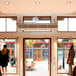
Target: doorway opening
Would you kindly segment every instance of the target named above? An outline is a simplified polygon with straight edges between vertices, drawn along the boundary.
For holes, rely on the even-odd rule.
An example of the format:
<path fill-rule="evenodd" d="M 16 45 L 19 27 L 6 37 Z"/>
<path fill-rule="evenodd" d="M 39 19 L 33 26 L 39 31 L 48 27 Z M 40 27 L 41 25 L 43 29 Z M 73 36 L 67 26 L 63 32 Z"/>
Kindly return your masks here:
<path fill-rule="evenodd" d="M 36 76 L 51 76 L 51 74 L 50 71 L 51 73 L 50 67 L 51 67 L 50 63 L 51 57 L 51 48 L 50 50 L 51 46 L 50 48 L 51 44 L 50 46 L 51 42 L 51 39 L 24 39 L 24 68 L 25 68 L 24 72 L 25 70 L 24 74 L 25 72 L 24 76 L 31 76 L 29 75 Z"/>

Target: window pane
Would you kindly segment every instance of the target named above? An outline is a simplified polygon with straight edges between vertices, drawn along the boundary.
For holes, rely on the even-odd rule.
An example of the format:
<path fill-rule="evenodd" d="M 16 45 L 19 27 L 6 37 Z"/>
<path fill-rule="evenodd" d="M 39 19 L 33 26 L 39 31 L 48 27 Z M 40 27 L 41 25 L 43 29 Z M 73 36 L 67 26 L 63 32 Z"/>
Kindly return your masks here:
<path fill-rule="evenodd" d="M 62 72 L 61 69 L 63 66 L 63 49 L 58 49 L 58 73 L 61 73 Z"/>
<path fill-rule="evenodd" d="M 76 18 L 69 18 L 69 31 L 76 31 Z"/>
<path fill-rule="evenodd" d="M 3 48 L 3 45 L 6 44 L 7 44 L 7 48 L 9 49 L 9 60 L 7 68 L 7 74 L 9 73 L 13 73 L 11 74 L 16 73 L 17 73 L 17 57 L 16 53 L 17 55 L 16 46 L 16 40 L 14 39 L 4 39 L 6 40 L 0 39 L 0 52 Z"/>
<path fill-rule="evenodd" d="M 40 20 L 35 23 L 43 24 L 46 23 L 46 24 L 50 24 L 50 20 Z"/>
<path fill-rule="evenodd" d="M 0 18 L 0 32 L 5 32 L 5 18 Z"/>
<path fill-rule="evenodd" d="M 7 32 L 15 32 L 16 30 L 16 20 L 13 20 L 13 18 L 7 18 Z"/>
<path fill-rule="evenodd" d="M 24 20 L 24 23 L 32 23 L 34 21 L 30 20 Z"/>
<path fill-rule="evenodd" d="M 41 24 L 47 25 L 45 24 L 50 24 L 50 20 L 51 22 L 50 17 L 29 17 L 31 18 L 27 17 L 29 18 L 25 17 L 24 19 L 24 23 L 27 24 L 32 24 L 30 25 L 35 24 L 36 24 L 43 25 Z"/>
<path fill-rule="evenodd" d="M 25 25 L 26 24 L 30 24 L 32 23 L 35 24 L 50 24 L 50 20 L 40 20 L 36 21 L 30 20 L 24 20 Z"/>
<path fill-rule="evenodd" d="M 64 18 L 64 20 L 58 20 L 58 31 L 67 31 L 67 18 Z"/>
<path fill-rule="evenodd" d="M 65 74 L 69 72 L 69 65 L 67 63 L 68 55 L 70 50 L 68 49 L 70 49 L 72 44 L 74 45 L 74 49 L 76 52 L 75 46 L 76 48 L 76 39 L 58 39 L 58 50 L 57 48 L 58 52 L 57 55 L 58 53 L 58 66 L 57 64 L 58 73 L 64 73 Z M 76 56 L 75 54 L 74 61 L 74 65 L 72 67 L 73 69 L 76 64 Z M 62 40 L 62 41 L 61 42 L 61 40 Z"/>

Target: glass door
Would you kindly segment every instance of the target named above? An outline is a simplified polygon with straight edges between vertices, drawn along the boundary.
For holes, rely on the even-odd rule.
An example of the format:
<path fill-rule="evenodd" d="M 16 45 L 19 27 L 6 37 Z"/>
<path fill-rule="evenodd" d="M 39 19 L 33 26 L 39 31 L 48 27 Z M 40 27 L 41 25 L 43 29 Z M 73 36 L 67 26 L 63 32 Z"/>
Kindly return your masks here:
<path fill-rule="evenodd" d="M 42 39 L 24 39 L 24 66 L 25 70 L 24 73 L 25 71 L 24 76 L 51 76 L 51 61 L 50 63 L 51 59 L 50 56 L 51 58 L 50 54 L 51 56 L 51 52 L 50 45 L 51 39 L 44 39 L 40 38 Z"/>

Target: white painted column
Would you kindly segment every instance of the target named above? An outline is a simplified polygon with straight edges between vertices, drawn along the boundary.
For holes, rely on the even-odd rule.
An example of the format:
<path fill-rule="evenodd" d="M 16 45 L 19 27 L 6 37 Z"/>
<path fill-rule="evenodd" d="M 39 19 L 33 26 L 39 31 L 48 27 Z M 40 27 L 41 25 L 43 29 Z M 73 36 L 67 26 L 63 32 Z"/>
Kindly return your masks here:
<path fill-rule="evenodd" d="M 52 37 L 52 55 L 51 53 L 52 57 L 51 68 L 51 76 L 56 76 L 57 72 L 57 40 L 55 36 L 53 39 Z"/>
<path fill-rule="evenodd" d="M 18 55 L 17 53 L 18 65 L 18 74 L 19 72 L 18 76 L 23 76 L 23 38 L 21 37 L 20 36 L 17 40 L 17 49 L 18 53 L 17 51 Z"/>

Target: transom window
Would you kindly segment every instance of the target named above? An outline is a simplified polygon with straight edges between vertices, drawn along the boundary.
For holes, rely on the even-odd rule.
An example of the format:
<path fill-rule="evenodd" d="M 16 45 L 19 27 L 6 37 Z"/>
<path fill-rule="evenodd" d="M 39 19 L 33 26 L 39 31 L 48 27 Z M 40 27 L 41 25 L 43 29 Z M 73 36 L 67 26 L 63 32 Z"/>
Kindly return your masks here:
<path fill-rule="evenodd" d="M 0 32 L 16 32 L 17 28 L 16 29 L 16 24 L 17 18 L 15 17 L 0 17 L 0 25 L 1 29 L 0 27 Z"/>
<path fill-rule="evenodd" d="M 58 16 L 57 20 L 58 18 L 58 31 L 76 31 L 76 17 L 70 17 Z"/>
<path fill-rule="evenodd" d="M 25 24 L 32 24 L 30 25 L 35 24 L 41 24 L 39 25 L 44 24 L 50 24 L 51 23 L 50 20 L 51 22 L 51 17 L 49 16 L 24 16 L 24 18 L 23 19 Z"/>

